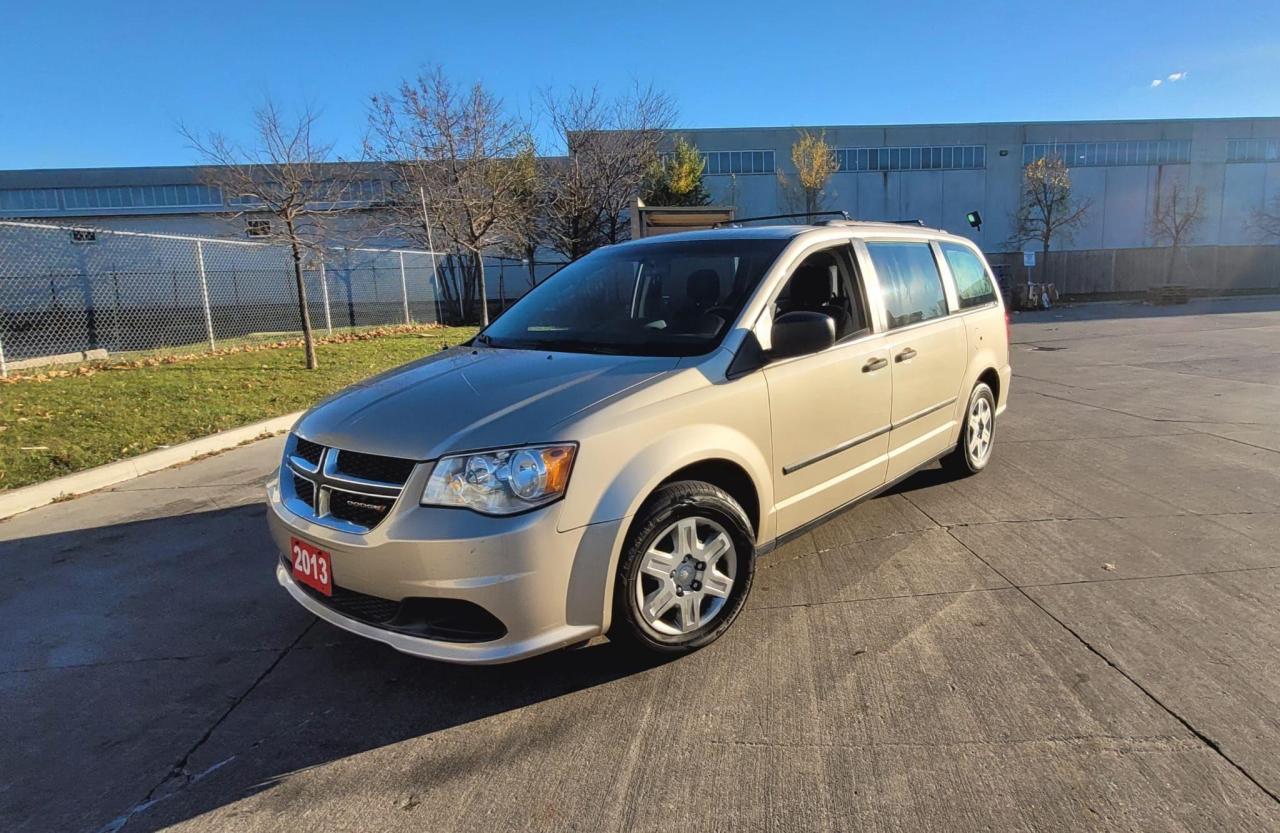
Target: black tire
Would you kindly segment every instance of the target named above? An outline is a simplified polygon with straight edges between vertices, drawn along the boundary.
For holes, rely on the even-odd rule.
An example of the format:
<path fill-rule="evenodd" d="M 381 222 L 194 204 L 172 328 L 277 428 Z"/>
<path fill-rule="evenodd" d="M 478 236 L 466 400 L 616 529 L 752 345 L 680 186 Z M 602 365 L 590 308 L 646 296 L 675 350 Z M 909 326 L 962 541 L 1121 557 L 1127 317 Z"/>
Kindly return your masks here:
<path fill-rule="evenodd" d="M 634 520 L 620 561 L 615 583 L 613 615 L 609 636 L 611 641 L 627 648 L 665 655 L 688 653 L 711 643 L 727 630 L 743 607 L 751 585 L 755 564 L 754 534 L 746 514 L 738 503 L 724 490 L 703 481 L 681 481 L 661 487 L 646 502 Z M 666 582 L 641 571 L 649 551 L 671 541 L 679 549 L 678 539 L 671 538 L 673 525 L 690 518 L 696 529 L 702 522 L 710 547 L 718 536 L 716 525 L 732 541 L 732 552 L 715 556 L 715 563 L 705 573 L 698 571 L 693 576 L 707 578 L 718 566 L 727 566 L 730 557 L 734 560 L 732 582 L 726 597 L 712 596 L 710 590 L 697 589 L 702 612 L 716 609 L 700 627 L 676 634 L 658 633 L 641 612 L 641 598 Z M 677 583 L 673 572 L 672 585 Z M 716 598 L 724 601 L 717 606 Z"/>
<path fill-rule="evenodd" d="M 995 431 L 995 397 L 990 387 L 984 382 L 978 382 L 973 389 L 966 405 L 958 443 L 954 449 L 941 460 L 943 468 L 955 476 L 962 477 L 979 473 L 989 464 L 994 447 Z M 982 432 L 976 445 L 986 449 L 981 453 L 975 453 L 972 438 L 975 408 L 981 413 L 985 405 L 986 429 Z"/>

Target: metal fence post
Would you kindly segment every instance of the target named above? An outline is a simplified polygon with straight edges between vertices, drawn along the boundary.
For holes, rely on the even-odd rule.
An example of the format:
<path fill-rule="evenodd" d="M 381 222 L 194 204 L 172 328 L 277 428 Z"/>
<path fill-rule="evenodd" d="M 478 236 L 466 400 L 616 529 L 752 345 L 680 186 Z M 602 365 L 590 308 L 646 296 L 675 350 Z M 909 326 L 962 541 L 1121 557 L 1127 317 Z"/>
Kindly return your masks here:
<path fill-rule="evenodd" d="M 216 349 L 206 274 L 202 241 L 196 240 L 196 246 L 197 264 L 207 335 L 211 351 Z"/>
<path fill-rule="evenodd" d="M 437 264 L 434 253 L 431 253 L 432 271 L 432 294 L 434 305 L 435 322 L 439 324 L 443 324 L 443 312 L 441 304 L 439 281 L 437 270 Z"/>
<path fill-rule="evenodd" d="M 399 251 L 399 265 L 402 289 L 402 295 L 404 319 L 404 323 L 407 325 L 411 323 L 408 298 L 407 293 L 407 284 L 404 257 L 404 251 Z"/>
<path fill-rule="evenodd" d="M 319 275 L 321 284 L 326 330 L 328 335 L 332 335 L 332 325 L 329 295 L 327 287 L 327 280 L 325 260 L 322 254 L 319 263 Z"/>
<path fill-rule="evenodd" d="M 0 338 L 0 378 L 7 377 L 7 365 L 5 357 L 2 338 Z"/>

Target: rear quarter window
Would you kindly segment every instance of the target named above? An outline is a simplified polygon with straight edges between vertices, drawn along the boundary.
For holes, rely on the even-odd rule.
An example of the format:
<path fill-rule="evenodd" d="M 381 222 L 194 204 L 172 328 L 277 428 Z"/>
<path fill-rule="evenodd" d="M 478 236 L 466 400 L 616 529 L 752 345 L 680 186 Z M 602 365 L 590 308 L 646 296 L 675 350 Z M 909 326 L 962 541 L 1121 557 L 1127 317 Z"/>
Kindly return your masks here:
<path fill-rule="evenodd" d="M 957 244 L 944 242 L 939 244 L 949 266 L 955 281 L 958 297 L 959 307 L 963 309 L 979 306 L 995 302 L 996 296 L 992 281 L 981 260 L 968 248 Z"/>

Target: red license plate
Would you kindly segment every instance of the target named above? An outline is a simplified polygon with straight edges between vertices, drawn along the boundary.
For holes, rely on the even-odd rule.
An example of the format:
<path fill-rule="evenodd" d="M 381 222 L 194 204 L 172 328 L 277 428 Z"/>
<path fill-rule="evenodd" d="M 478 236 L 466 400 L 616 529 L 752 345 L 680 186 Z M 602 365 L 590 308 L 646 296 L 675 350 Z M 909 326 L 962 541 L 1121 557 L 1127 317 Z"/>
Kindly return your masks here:
<path fill-rule="evenodd" d="M 331 558 L 330 553 L 300 539 L 291 538 L 292 577 L 329 597 L 333 593 Z"/>

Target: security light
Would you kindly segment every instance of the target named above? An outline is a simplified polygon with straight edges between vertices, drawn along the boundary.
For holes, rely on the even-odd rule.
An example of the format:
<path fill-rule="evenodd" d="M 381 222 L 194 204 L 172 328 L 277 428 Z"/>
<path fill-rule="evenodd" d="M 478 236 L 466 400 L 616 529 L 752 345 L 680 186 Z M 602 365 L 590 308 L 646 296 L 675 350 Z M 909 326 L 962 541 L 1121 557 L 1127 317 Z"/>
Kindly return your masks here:
<path fill-rule="evenodd" d="M 971 227 L 980 231 L 982 222 L 981 216 L 978 211 L 972 211 L 967 213 L 966 218 Z"/>

